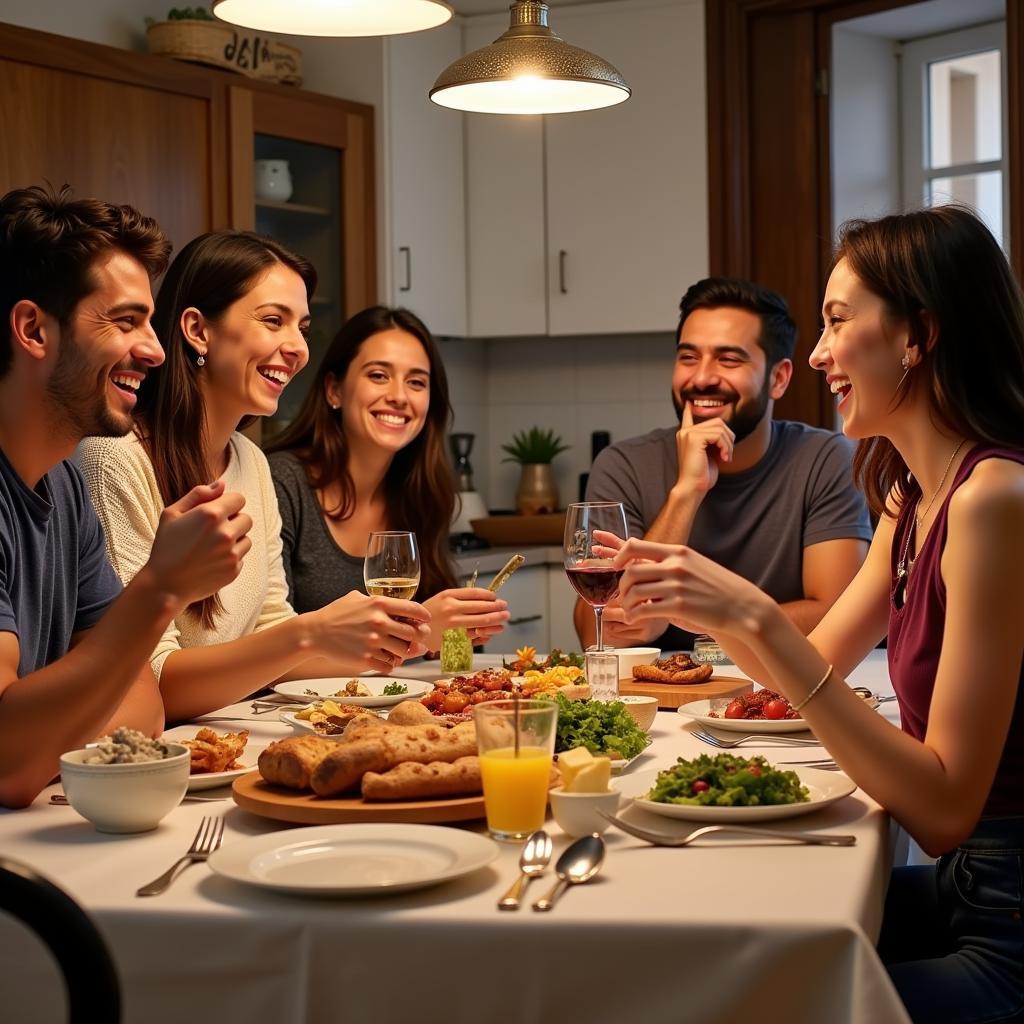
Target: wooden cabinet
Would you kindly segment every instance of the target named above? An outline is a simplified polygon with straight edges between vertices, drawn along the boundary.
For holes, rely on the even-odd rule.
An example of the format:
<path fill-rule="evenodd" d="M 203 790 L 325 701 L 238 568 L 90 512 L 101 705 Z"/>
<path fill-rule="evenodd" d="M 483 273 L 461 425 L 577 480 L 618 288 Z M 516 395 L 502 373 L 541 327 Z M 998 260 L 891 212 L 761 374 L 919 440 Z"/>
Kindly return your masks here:
<path fill-rule="evenodd" d="M 466 336 L 466 279 L 463 159 L 463 119 L 460 114 L 432 103 L 427 95 L 439 71 L 462 54 L 462 33 L 457 23 L 427 32 L 390 37 L 384 43 L 386 111 L 386 137 L 389 291 L 391 305 L 411 308 L 437 336 Z"/>
<path fill-rule="evenodd" d="M 703 58 L 703 7 L 699 0 L 631 0 L 627 3 L 558 8 L 556 30 L 570 42 L 598 53 L 619 68 L 634 91 L 629 102 L 604 110 L 526 119 L 466 115 L 469 324 L 471 335 L 622 333 L 664 330 L 673 323 L 675 306 L 687 285 L 707 274 L 707 185 Z M 500 21 L 483 18 L 467 26 L 466 49 L 485 44 L 500 31 Z"/>
<path fill-rule="evenodd" d="M 275 432 L 293 418 L 307 392 L 315 370 L 337 330 L 347 317 L 375 302 L 376 290 L 373 194 L 373 128 L 371 108 L 329 97 L 249 83 L 230 85 L 228 95 L 230 133 L 231 225 L 271 235 L 312 261 L 318 272 L 318 287 L 311 303 L 310 361 L 308 369 L 285 391 L 276 416 L 267 421 L 267 431 Z M 259 196 L 254 172 L 255 160 L 287 160 L 293 193 L 286 199 Z"/>

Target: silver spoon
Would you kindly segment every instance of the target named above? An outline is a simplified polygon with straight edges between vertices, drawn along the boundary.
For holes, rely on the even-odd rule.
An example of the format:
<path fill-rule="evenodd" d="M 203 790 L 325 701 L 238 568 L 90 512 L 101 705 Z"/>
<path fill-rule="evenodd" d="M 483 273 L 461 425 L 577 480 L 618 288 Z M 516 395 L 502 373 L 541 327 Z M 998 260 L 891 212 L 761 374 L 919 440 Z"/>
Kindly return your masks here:
<path fill-rule="evenodd" d="M 596 875 L 603 862 L 605 851 L 605 844 L 599 835 L 595 834 L 577 839 L 562 854 L 556 864 L 556 873 L 559 880 L 547 895 L 536 901 L 533 905 L 534 911 L 546 911 L 552 909 L 557 899 L 569 886 L 586 882 Z"/>
<path fill-rule="evenodd" d="M 520 874 L 508 891 L 498 902 L 498 908 L 504 910 L 514 910 L 519 908 L 521 897 L 531 877 L 541 874 L 550 861 L 552 850 L 552 842 L 550 836 L 543 830 L 537 830 L 529 836 L 522 851 L 519 862 Z"/>

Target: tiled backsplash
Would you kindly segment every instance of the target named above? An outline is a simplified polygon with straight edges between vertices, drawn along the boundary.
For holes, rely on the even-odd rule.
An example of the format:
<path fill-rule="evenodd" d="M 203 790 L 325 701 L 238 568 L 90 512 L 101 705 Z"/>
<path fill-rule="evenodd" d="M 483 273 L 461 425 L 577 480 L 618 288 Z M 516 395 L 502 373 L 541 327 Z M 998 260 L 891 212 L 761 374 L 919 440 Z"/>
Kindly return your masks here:
<path fill-rule="evenodd" d="M 590 468 L 591 432 L 606 429 L 614 442 L 674 423 L 675 417 L 669 396 L 674 356 L 674 333 L 668 330 L 662 334 L 620 335 L 595 337 L 542 337 L 442 341 L 441 347 L 449 377 L 456 431 L 471 432 L 477 436 L 472 455 L 476 486 L 491 509 L 512 509 L 520 471 L 515 463 L 503 463 L 501 447 L 516 432 L 534 426 L 554 429 L 572 448 L 557 457 L 554 464 L 562 505 L 577 499 L 578 476 Z"/>

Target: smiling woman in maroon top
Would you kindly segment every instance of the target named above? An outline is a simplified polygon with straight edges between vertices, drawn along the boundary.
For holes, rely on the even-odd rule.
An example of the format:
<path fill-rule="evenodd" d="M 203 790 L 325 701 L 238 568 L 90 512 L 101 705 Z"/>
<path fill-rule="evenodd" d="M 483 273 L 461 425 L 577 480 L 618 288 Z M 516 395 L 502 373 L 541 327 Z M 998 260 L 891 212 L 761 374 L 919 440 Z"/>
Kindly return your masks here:
<path fill-rule="evenodd" d="M 997 242 L 974 215 L 953 206 L 845 225 L 823 304 L 824 328 L 810 359 L 836 395 L 845 434 L 861 441 L 854 470 L 880 521 L 865 566 L 810 636 L 805 639 L 774 603 L 754 586 L 688 549 L 630 540 L 621 550 L 623 607 L 632 618 L 663 617 L 689 630 L 712 633 L 745 671 L 788 696 L 845 772 L 884 807 L 939 863 L 894 872 L 879 949 L 914 1021 L 1024 1021 L 1024 703 L 1021 699 L 1024 646 L 1024 300 Z M 903 729 L 895 728 L 856 697 L 842 679 L 888 633 L 890 673 L 900 704 Z"/>

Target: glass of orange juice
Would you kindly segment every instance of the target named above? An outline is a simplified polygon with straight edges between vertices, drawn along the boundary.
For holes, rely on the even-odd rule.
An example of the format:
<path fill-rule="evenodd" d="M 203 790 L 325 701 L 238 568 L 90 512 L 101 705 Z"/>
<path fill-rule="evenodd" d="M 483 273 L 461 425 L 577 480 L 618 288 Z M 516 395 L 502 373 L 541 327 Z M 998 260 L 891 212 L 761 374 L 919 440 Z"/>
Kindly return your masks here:
<path fill-rule="evenodd" d="M 474 711 L 488 829 L 494 838 L 506 841 L 522 840 L 544 825 L 557 720 L 557 705 L 552 701 L 523 699 L 486 702 L 475 706 Z"/>

